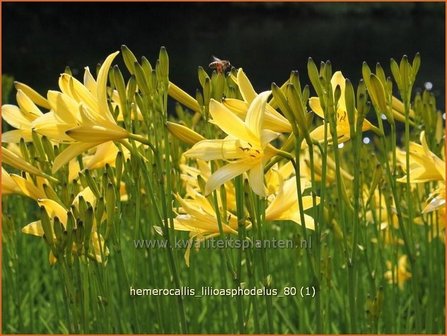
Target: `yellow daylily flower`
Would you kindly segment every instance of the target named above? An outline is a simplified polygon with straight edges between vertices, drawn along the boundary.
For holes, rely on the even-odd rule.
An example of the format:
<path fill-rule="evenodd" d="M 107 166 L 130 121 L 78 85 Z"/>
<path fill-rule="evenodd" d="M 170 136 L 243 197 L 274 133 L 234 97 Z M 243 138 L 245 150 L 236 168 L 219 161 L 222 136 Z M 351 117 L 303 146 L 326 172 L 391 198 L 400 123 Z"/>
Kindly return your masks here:
<path fill-rule="evenodd" d="M 438 157 L 432 152 L 430 150 L 426 141 L 425 135 L 425 131 L 421 131 L 420 138 L 421 145 L 410 141 L 409 147 L 410 157 L 410 183 L 422 183 L 430 181 L 442 180 L 445 181 L 445 161 Z M 406 152 L 399 149 L 396 149 L 397 158 L 401 164 L 402 168 L 406 170 Z M 406 175 L 396 180 L 399 182 L 406 183 L 407 177 Z"/>
<path fill-rule="evenodd" d="M 179 166 L 181 171 L 180 178 L 184 182 L 186 190 L 186 196 L 194 198 L 196 194 L 202 192 L 198 181 L 199 175 L 206 183 L 211 175 L 211 169 L 208 163 L 202 160 L 198 159 L 194 161 L 196 161 L 197 168 L 187 165 L 181 162 Z M 225 193 L 226 206 L 227 210 L 236 211 L 236 202 L 235 189 L 232 183 L 229 182 L 224 184 L 226 195 Z M 223 204 L 222 203 L 221 193 L 217 193 L 218 200 L 219 204 Z M 185 160 L 184 155 L 181 159 Z"/>
<path fill-rule="evenodd" d="M 427 214 L 435 212 L 435 217 L 431 227 L 432 236 L 429 236 L 429 239 L 434 238 L 439 238 L 445 243 L 446 212 L 446 194 L 445 185 L 443 182 L 439 187 L 430 194 L 426 202 L 424 209 L 422 210 L 422 214 Z"/>
<path fill-rule="evenodd" d="M 66 208 L 54 200 L 45 198 L 37 199 L 38 205 L 44 208 L 50 219 L 52 221 L 57 217 L 65 229 L 67 228 L 68 212 Z M 96 226 L 96 222 L 94 221 L 92 229 L 92 233 L 90 242 L 92 247 L 93 258 L 99 263 L 103 262 L 102 256 L 108 256 L 109 252 L 108 248 L 104 244 L 104 240 L 101 235 L 97 231 Z M 96 198 L 91 190 L 88 187 L 77 194 L 72 203 L 79 211 L 79 200 L 81 196 L 86 202 L 91 204 L 94 208 L 96 204 Z M 40 237 L 43 237 L 44 231 L 41 221 L 39 220 L 30 223 L 22 228 L 22 233 L 28 234 Z M 49 257 L 50 264 L 54 264 L 57 260 L 51 251 Z M 72 251 L 78 253 L 83 251 L 78 251 L 79 247 L 73 241 Z M 53 240 L 56 240 L 56 236 L 54 232 L 52 232 Z"/>
<path fill-rule="evenodd" d="M 78 155 L 105 142 L 127 138 L 129 133 L 118 125 L 109 109 L 107 91 L 108 71 L 118 51 L 108 56 L 99 70 L 97 81 L 94 80 L 88 70 L 84 77 L 84 84 L 68 74 L 61 74 L 59 81 L 61 92 L 53 91 L 48 91 L 48 101 L 52 109 L 52 111 L 33 121 L 32 127 L 37 132 L 59 141 L 71 143 L 65 150 L 56 157 L 53 167 L 53 174 L 62 166 Z"/>
<path fill-rule="evenodd" d="M 37 201 L 39 199 L 43 199 L 47 198 L 44 186 L 51 189 L 51 185 L 44 178 L 37 176 L 36 179 L 37 184 L 32 180 L 30 176 L 27 174 L 26 178 L 13 174 L 10 176 L 19 188 L 21 193 L 26 196 Z"/>
<path fill-rule="evenodd" d="M 279 190 L 276 194 L 269 197 L 269 204 L 265 211 L 265 219 L 269 221 L 290 220 L 298 224 L 302 225 L 301 216 L 301 212 L 313 207 L 313 200 L 312 196 L 302 196 L 303 210 L 299 207 L 296 181 L 296 177 L 294 176 L 280 184 Z M 304 213 L 305 227 L 314 231 L 315 227 L 314 219 L 310 216 Z M 305 179 L 301 179 L 301 188 L 303 193 L 311 184 Z M 316 196 L 316 205 L 320 203 L 320 198 Z"/>
<path fill-rule="evenodd" d="M 279 166 L 277 162 L 272 168 L 267 171 L 265 175 L 266 183 L 267 188 L 269 197 L 270 195 L 278 193 L 282 188 L 285 180 L 289 179 L 294 173 L 294 168 L 291 161 L 286 162 L 288 163 Z"/>
<path fill-rule="evenodd" d="M 185 254 L 185 262 L 189 268 L 190 250 L 195 240 L 196 246 L 203 241 L 220 235 L 219 225 L 216 212 L 205 196 L 197 192 L 193 196 L 193 198 L 184 199 L 177 195 L 176 197 L 181 206 L 178 211 L 178 215 L 174 219 L 174 229 L 176 230 L 189 232 L 189 242 Z M 222 229 L 223 233 L 233 234 L 237 235 L 238 222 L 237 217 L 230 212 L 225 213 L 227 214 L 222 214 Z M 157 227 L 157 232 L 161 234 L 161 228 Z M 247 228 L 250 228 L 250 224 L 247 223 Z"/>
<path fill-rule="evenodd" d="M 1 184 L 1 191 L 3 195 L 16 194 L 21 194 L 21 190 L 20 188 L 8 172 L 2 167 Z"/>
<path fill-rule="evenodd" d="M 44 173 L 40 171 L 40 170 L 29 163 L 24 159 L 20 156 L 9 149 L 4 147 L 2 147 L 2 162 L 10 166 L 23 171 L 28 172 L 32 174 L 40 176 L 44 176 Z"/>
<path fill-rule="evenodd" d="M 239 90 L 244 100 L 229 98 L 225 98 L 222 102 L 226 107 L 241 118 L 245 118 L 248 110 L 249 106 L 258 95 L 241 67 L 237 73 L 237 77 L 233 77 L 239 88 Z M 274 109 L 268 102 L 265 106 L 265 114 L 263 124 L 263 128 L 282 133 L 282 132 L 289 133 L 293 131 L 290 123 L 284 116 Z"/>
<path fill-rule="evenodd" d="M 338 71 L 333 74 L 331 81 L 332 90 L 335 92 L 336 87 L 339 86 L 341 91 L 341 95 L 336 108 L 336 118 L 338 142 L 340 143 L 348 141 L 350 138 L 350 128 L 348 116 L 345 99 L 345 88 L 346 80 L 341 71 Z M 313 112 L 315 112 L 320 118 L 324 119 L 324 113 L 320 103 L 320 99 L 317 97 L 311 97 L 309 100 L 309 104 Z M 313 130 L 310 134 L 312 138 L 318 141 L 324 141 L 324 135 L 325 123 Z M 370 130 L 375 128 L 369 121 L 365 119 L 362 125 L 362 131 Z M 332 135 L 328 126 L 328 141 L 332 143 Z"/>
<path fill-rule="evenodd" d="M 249 107 L 245 120 L 243 121 L 222 104 L 214 100 L 210 100 L 210 113 L 213 119 L 212 122 L 222 129 L 228 135 L 225 139 L 215 140 L 203 140 L 195 144 L 191 149 L 183 154 L 187 157 L 191 157 L 201 159 L 206 161 L 215 160 L 224 160 L 230 162 L 212 174 L 207 181 L 205 188 L 205 194 L 207 195 L 224 183 L 241 174 L 248 171 L 248 180 L 250 185 L 254 192 L 261 196 L 265 196 L 264 175 L 264 163 L 272 157 L 273 157 L 276 151 L 269 143 L 279 135 L 279 134 L 269 130 L 262 129 L 266 101 L 271 91 L 267 91 L 258 95 L 252 102 Z"/>
<path fill-rule="evenodd" d="M 9 143 L 18 143 L 22 139 L 27 142 L 32 141 L 32 122 L 43 114 L 31 98 L 26 95 L 21 89 L 18 89 L 16 96 L 18 106 L 7 104 L 2 106 L 2 119 L 17 130 L 8 131 L 2 134 L 2 142 Z"/>
<path fill-rule="evenodd" d="M 412 277 L 412 273 L 408 272 L 408 258 L 406 255 L 402 255 L 398 261 L 398 266 L 394 265 L 389 261 L 386 262 L 387 270 L 384 275 L 385 279 L 387 280 L 389 284 L 397 284 L 402 291 L 406 281 Z"/>

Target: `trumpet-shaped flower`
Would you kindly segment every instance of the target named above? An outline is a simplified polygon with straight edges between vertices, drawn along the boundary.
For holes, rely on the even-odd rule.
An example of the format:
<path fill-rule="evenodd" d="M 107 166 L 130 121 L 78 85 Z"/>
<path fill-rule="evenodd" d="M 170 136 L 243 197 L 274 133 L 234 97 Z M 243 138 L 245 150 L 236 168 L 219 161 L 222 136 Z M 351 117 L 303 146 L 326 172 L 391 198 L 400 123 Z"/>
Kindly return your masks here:
<path fill-rule="evenodd" d="M 339 143 L 345 142 L 350 139 L 350 127 L 346 105 L 345 98 L 345 88 L 346 80 L 341 71 L 336 71 L 333 75 L 330 83 L 334 93 L 338 85 L 340 88 L 341 94 L 336 107 L 336 129 Z M 314 112 L 324 120 L 324 113 L 318 97 L 311 97 L 309 100 L 309 104 L 313 112 Z M 312 131 L 310 135 L 314 139 L 318 141 L 324 141 L 324 137 L 325 123 Z M 375 128 L 369 121 L 365 119 L 362 125 L 362 131 L 366 131 Z M 331 133 L 328 127 L 328 142 L 332 141 Z"/>
<path fill-rule="evenodd" d="M 241 94 L 244 100 L 229 98 L 224 99 L 222 103 L 233 112 L 241 118 L 245 118 L 249 106 L 258 95 L 241 67 L 237 72 L 237 76 L 233 78 L 238 85 Z M 277 132 L 283 132 L 288 133 L 292 132 L 292 128 L 290 122 L 281 114 L 274 109 L 268 102 L 265 106 L 265 113 L 263 125 L 264 128 Z"/>
<path fill-rule="evenodd" d="M 180 163 L 181 174 L 180 175 L 181 180 L 183 181 L 186 189 L 186 196 L 194 198 L 196 194 L 202 192 L 201 187 L 199 183 L 199 176 L 206 183 L 211 175 L 211 169 L 208 163 L 202 160 L 197 159 L 196 162 L 197 167 L 193 167 L 184 163 Z M 232 211 L 236 211 L 236 203 L 235 190 L 234 186 L 230 181 L 225 184 L 225 196 L 226 208 Z M 222 198 L 220 193 L 217 193 L 218 201 L 222 204 Z M 182 156 L 183 162 L 186 157 Z"/>
<path fill-rule="evenodd" d="M 445 244 L 445 237 L 446 215 L 446 194 L 445 185 L 443 182 L 439 187 L 430 194 L 422 211 L 422 215 L 423 214 L 435 213 L 434 221 L 432 222 L 431 229 L 432 235 L 429 237 L 430 241 L 432 237 L 441 239 Z"/>
<path fill-rule="evenodd" d="M 176 194 L 176 197 L 181 206 L 178 210 L 178 214 L 174 219 L 174 229 L 176 230 L 189 232 L 189 242 L 185 254 L 185 262 L 189 267 L 190 251 L 194 241 L 196 246 L 205 240 L 218 236 L 220 233 L 219 225 L 216 212 L 205 196 L 197 192 L 191 198 L 185 199 Z M 229 212 L 222 215 L 222 233 L 237 234 L 238 224 L 238 220 L 236 216 Z M 161 228 L 157 227 L 156 229 L 158 233 L 162 234 Z M 250 224 L 246 223 L 248 228 L 250 228 Z"/>
<path fill-rule="evenodd" d="M 62 92 L 48 91 L 48 101 L 52 110 L 33 121 L 32 126 L 35 131 L 52 139 L 71 144 L 55 158 L 53 169 L 53 174 L 62 166 L 78 155 L 105 142 L 122 139 L 128 137 L 128 132 L 118 125 L 109 109 L 108 102 L 107 88 L 108 72 L 113 60 L 119 52 L 115 52 L 107 57 L 99 71 L 97 81 L 93 78 L 87 68 L 84 78 L 84 84 L 67 74 L 62 74 L 59 80 L 59 86 Z"/>
<path fill-rule="evenodd" d="M 430 150 L 426 141 L 425 134 L 424 130 L 420 135 L 420 139 L 421 145 L 410 141 L 409 147 L 410 159 L 410 183 L 422 183 L 430 181 L 442 180 L 445 181 L 445 161 L 438 157 L 432 152 Z M 406 169 L 406 152 L 398 149 L 396 151 L 397 157 L 403 169 Z M 399 182 L 406 183 L 407 177 L 406 175 L 396 180 Z"/>
<path fill-rule="evenodd" d="M 21 190 L 9 173 L 2 167 L 1 184 L 1 190 L 3 195 L 14 194 L 21 194 Z"/>
<path fill-rule="evenodd" d="M 9 143 L 18 143 L 22 139 L 27 142 L 32 141 L 32 122 L 43 115 L 43 114 L 31 98 L 26 95 L 21 89 L 18 89 L 16 97 L 18 106 L 7 104 L 2 106 L 2 119 L 15 128 L 15 130 L 8 131 L 2 134 L 2 142 Z"/>
<path fill-rule="evenodd" d="M 261 196 L 265 196 L 264 175 L 264 163 L 272 157 L 273 157 L 276 151 L 269 143 L 279 135 L 276 133 L 262 128 L 264 117 L 266 100 L 271 92 L 267 91 L 260 94 L 254 98 L 249 107 L 246 116 L 245 121 L 243 121 L 222 104 L 214 100 L 210 101 L 210 112 L 213 118 L 212 122 L 222 129 L 228 135 L 225 139 L 215 140 L 203 140 L 197 143 L 189 150 L 185 152 L 185 156 L 201 159 L 206 161 L 213 160 L 225 160 L 229 163 L 212 174 L 207 181 L 205 188 L 205 194 L 207 195 L 224 183 L 241 174 L 248 171 L 248 180 L 250 185 L 254 192 Z"/>
<path fill-rule="evenodd" d="M 265 212 L 265 217 L 267 221 L 290 220 L 301 225 L 303 224 L 301 218 L 301 212 L 302 212 L 313 207 L 313 196 L 302 196 L 303 210 L 299 207 L 297 190 L 296 177 L 294 176 L 282 182 L 281 183 L 282 177 L 278 178 L 279 183 L 277 192 L 269 196 L 269 204 Z M 306 228 L 313 230 L 315 229 L 314 219 L 310 216 L 306 214 L 303 214 L 305 223 L 304 224 Z M 303 192 L 310 187 L 310 183 L 305 179 L 301 179 L 301 191 Z M 316 197 L 316 205 L 318 205 L 320 201 L 319 197 Z"/>
<path fill-rule="evenodd" d="M 38 198 L 37 202 L 39 206 L 44 208 L 51 222 L 54 222 L 55 218 L 59 220 L 65 230 L 67 229 L 68 215 L 69 211 L 63 206 L 54 200 L 46 198 Z M 104 240 L 101 235 L 97 232 L 95 221 L 93 224 L 90 240 L 92 257 L 99 263 L 103 262 L 103 256 L 107 256 L 109 252 L 108 248 L 104 245 Z M 82 198 L 93 207 L 96 205 L 96 199 L 92 191 L 87 187 L 78 194 L 71 204 L 79 210 L 79 200 L 81 196 Z M 45 234 L 42 222 L 39 220 L 30 223 L 22 228 L 23 233 L 41 237 Z M 30 194 L 29 184 L 24 184 L 21 186 L 23 193 L 29 193 L 33 199 L 35 195 Z M 50 263 L 53 264 L 57 261 L 57 259 L 51 250 L 49 258 Z M 79 246 L 76 246 L 75 242 L 73 242 L 72 251 L 78 253 L 82 253 Z M 51 227 L 51 233 L 53 242 L 58 238 Z"/>

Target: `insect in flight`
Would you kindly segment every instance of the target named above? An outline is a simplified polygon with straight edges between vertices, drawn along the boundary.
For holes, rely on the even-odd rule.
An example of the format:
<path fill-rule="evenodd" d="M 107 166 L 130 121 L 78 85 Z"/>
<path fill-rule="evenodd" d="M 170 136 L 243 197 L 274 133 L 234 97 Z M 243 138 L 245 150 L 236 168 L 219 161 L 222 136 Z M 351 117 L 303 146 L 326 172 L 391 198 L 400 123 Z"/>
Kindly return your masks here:
<path fill-rule="evenodd" d="M 214 56 L 212 56 L 213 61 L 209 64 L 209 66 L 211 69 L 215 69 L 218 73 L 223 73 L 231 67 L 231 65 L 229 61 L 227 60 L 222 60 Z"/>

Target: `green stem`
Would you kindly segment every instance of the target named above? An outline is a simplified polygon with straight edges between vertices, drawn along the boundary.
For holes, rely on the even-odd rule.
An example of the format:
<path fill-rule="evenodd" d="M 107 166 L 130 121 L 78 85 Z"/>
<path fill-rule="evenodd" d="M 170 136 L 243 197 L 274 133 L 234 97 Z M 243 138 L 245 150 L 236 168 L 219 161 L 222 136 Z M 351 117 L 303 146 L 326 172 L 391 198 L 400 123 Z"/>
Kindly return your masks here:
<path fill-rule="evenodd" d="M 245 238 L 245 227 L 244 204 L 244 191 L 242 175 L 235 178 L 236 192 L 236 198 L 238 225 L 238 238 L 241 244 Z M 238 327 L 240 335 L 245 333 L 244 321 L 243 306 L 243 297 L 239 295 L 237 297 Z M 243 250 L 241 246 L 238 251 L 238 261 L 236 273 L 236 277 L 234 279 L 234 283 L 236 287 L 241 286 L 242 268 L 242 260 Z"/>

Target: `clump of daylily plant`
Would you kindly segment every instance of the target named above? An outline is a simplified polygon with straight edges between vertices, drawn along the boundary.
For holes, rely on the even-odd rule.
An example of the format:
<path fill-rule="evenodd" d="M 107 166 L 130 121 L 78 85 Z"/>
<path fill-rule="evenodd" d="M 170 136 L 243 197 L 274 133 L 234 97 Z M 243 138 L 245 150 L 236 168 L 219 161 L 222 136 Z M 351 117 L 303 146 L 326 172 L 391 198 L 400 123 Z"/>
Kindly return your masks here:
<path fill-rule="evenodd" d="M 51 296 L 55 304 L 63 296 L 66 316 L 47 328 L 60 332 L 85 333 L 198 333 L 347 333 L 442 332 L 444 318 L 435 318 L 443 308 L 444 279 L 445 187 L 444 125 L 431 92 L 413 93 L 420 62 L 418 54 L 411 63 L 405 55 L 400 62 L 391 61 L 391 78 L 378 63 L 374 73 L 365 62 L 361 70 L 363 79 L 356 86 L 329 62 L 322 62 L 319 69 L 311 58 L 307 65 L 311 87 L 304 85 L 295 70 L 282 85 L 264 83 L 266 90 L 257 93 L 243 68 L 215 65 L 211 74 L 198 67 L 199 88 L 194 97 L 169 80 L 169 56 L 163 47 L 154 66 L 143 56 L 140 60 L 124 45 L 121 52 L 126 69 L 113 65 L 119 52 L 111 53 L 93 74 L 87 66 L 81 79 L 75 78 L 68 67 L 58 80 L 59 88 L 42 95 L 25 84 L 16 82 L 16 104 L 3 104 L 1 113 L 7 129 L 2 135 L 2 190 L 7 254 L 13 250 L 11 227 L 17 225 L 23 233 L 40 238 L 35 255 L 26 255 L 26 249 L 13 252 L 20 258 L 36 258 L 46 247 L 50 266 L 60 273 L 63 290 Z M 231 288 L 279 289 L 279 296 L 250 296 L 193 298 L 183 292 L 185 287 L 199 290 L 202 285 Z M 171 288 L 182 293 L 164 297 L 148 297 L 137 303 L 132 293 L 132 288 Z M 294 241 L 291 250 L 267 248 L 266 240 Z M 204 243 L 215 240 L 227 242 L 235 240 L 240 243 L 209 250 Z M 230 321 L 201 329 L 206 319 Z M 146 312 L 151 312 L 153 319 L 148 323 Z M 51 288 L 60 284 L 52 278 Z"/>

